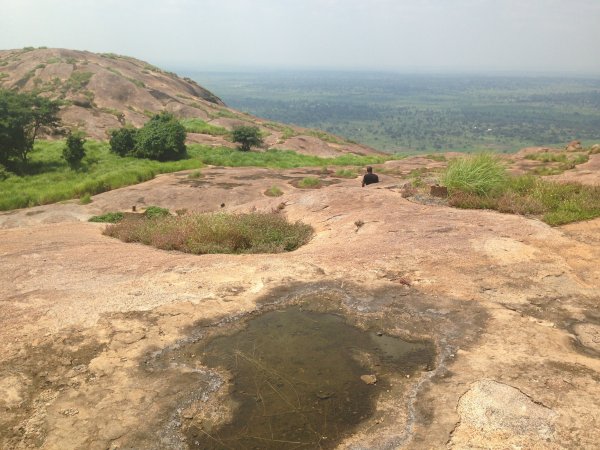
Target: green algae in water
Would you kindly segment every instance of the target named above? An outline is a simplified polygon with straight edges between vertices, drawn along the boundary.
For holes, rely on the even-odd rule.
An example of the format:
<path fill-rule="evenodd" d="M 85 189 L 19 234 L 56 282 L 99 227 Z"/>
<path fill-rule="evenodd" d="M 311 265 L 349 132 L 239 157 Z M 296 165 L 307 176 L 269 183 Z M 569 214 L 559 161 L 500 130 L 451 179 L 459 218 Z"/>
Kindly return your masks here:
<path fill-rule="evenodd" d="M 392 373 L 408 374 L 432 364 L 434 354 L 433 345 L 426 343 L 409 343 L 394 337 L 365 332 L 346 323 L 341 316 L 304 311 L 296 307 L 284 310 L 266 313 L 248 322 L 245 329 L 233 335 L 217 337 L 198 349 L 203 365 L 227 370 L 231 374 L 230 395 L 235 406 L 232 421 L 219 427 L 203 429 L 193 426 L 187 432 L 187 440 L 191 448 L 212 449 L 276 449 L 299 448 L 331 448 L 363 421 L 374 413 L 376 399 L 381 391 L 389 388 L 388 375 Z M 361 380 L 361 375 L 377 374 L 377 385 L 369 385 Z"/>

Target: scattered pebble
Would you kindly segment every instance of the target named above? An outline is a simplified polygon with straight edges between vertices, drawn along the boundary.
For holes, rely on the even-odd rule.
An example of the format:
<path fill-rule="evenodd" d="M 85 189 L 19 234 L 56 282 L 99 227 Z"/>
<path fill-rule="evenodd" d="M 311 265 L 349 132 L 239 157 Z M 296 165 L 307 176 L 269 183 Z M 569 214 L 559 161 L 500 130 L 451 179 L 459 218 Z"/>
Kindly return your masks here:
<path fill-rule="evenodd" d="M 361 379 L 365 384 L 372 385 L 376 384 L 377 380 L 376 376 L 372 374 L 365 374 L 367 375 L 363 375 L 360 377 Z"/>

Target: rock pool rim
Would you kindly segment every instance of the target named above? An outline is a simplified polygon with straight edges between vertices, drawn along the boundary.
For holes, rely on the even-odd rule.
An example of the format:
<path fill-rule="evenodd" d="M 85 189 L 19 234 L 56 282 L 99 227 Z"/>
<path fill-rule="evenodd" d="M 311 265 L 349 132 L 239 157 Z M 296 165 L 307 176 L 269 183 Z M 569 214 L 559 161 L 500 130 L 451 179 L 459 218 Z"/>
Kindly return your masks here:
<path fill-rule="evenodd" d="M 419 371 L 430 371 L 435 357 L 434 346 L 428 341 L 410 342 L 378 332 L 364 330 L 350 323 L 343 314 L 317 312 L 295 305 L 272 310 L 245 320 L 242 327 L 233 327 L 234 332 L 215 335 L 208 339 L 187 345 L 172 356 L 176 364 L 193 365 L 195 355 L 200 355 L 201 365 L 219 374 L 225 381 L 219 404 L 207 412 L 203 405 L 193 413 L 186 414 L 194 419 L 185 432 L 190 448 L 256 448 L 257 442 L 261 449 L 333 447 L 375 418 L 377 403 L 383 398 L 389 399 L 402 392 L 409 378 Z M 366 383 L 363 378 L 370 373 L 377 373 L 377 383 Z M 377 417 L 377 423 L 385 421 L 385 417 Z"/>

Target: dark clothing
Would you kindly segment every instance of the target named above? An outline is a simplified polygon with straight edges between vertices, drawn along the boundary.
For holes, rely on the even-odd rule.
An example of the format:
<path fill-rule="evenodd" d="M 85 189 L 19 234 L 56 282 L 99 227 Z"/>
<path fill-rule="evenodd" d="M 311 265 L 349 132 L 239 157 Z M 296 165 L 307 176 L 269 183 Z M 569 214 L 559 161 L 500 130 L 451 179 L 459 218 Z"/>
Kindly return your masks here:
<path fill-rule="evenodd" d="M 377 175 L 372 173 L 368 173 L 364 175 L 363 180 L 363 186 L 366 185 L 368 185 L 374 183 L 378 183 L 379 181 L 379 179 Z"/>

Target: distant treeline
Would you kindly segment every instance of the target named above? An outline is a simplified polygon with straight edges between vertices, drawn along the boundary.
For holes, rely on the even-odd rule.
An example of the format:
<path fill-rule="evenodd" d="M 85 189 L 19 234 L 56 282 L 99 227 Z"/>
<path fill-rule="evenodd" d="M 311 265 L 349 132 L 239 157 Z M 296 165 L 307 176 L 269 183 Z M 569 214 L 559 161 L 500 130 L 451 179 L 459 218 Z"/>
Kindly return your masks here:
<path fill-rule="evenodd" d="M 600 142 L 600 79 L 533 77 L 448 76 L 351 73 L 300 73 L 281 72 L 236 74 L 216 73 L 189 74 L 222 97 L 231 106 L 271 120 L 317 128 L 385 150 L 473 150 L 483 148 L 510 151 L 526 145 L 558 145 L 574 139 Z"/>

